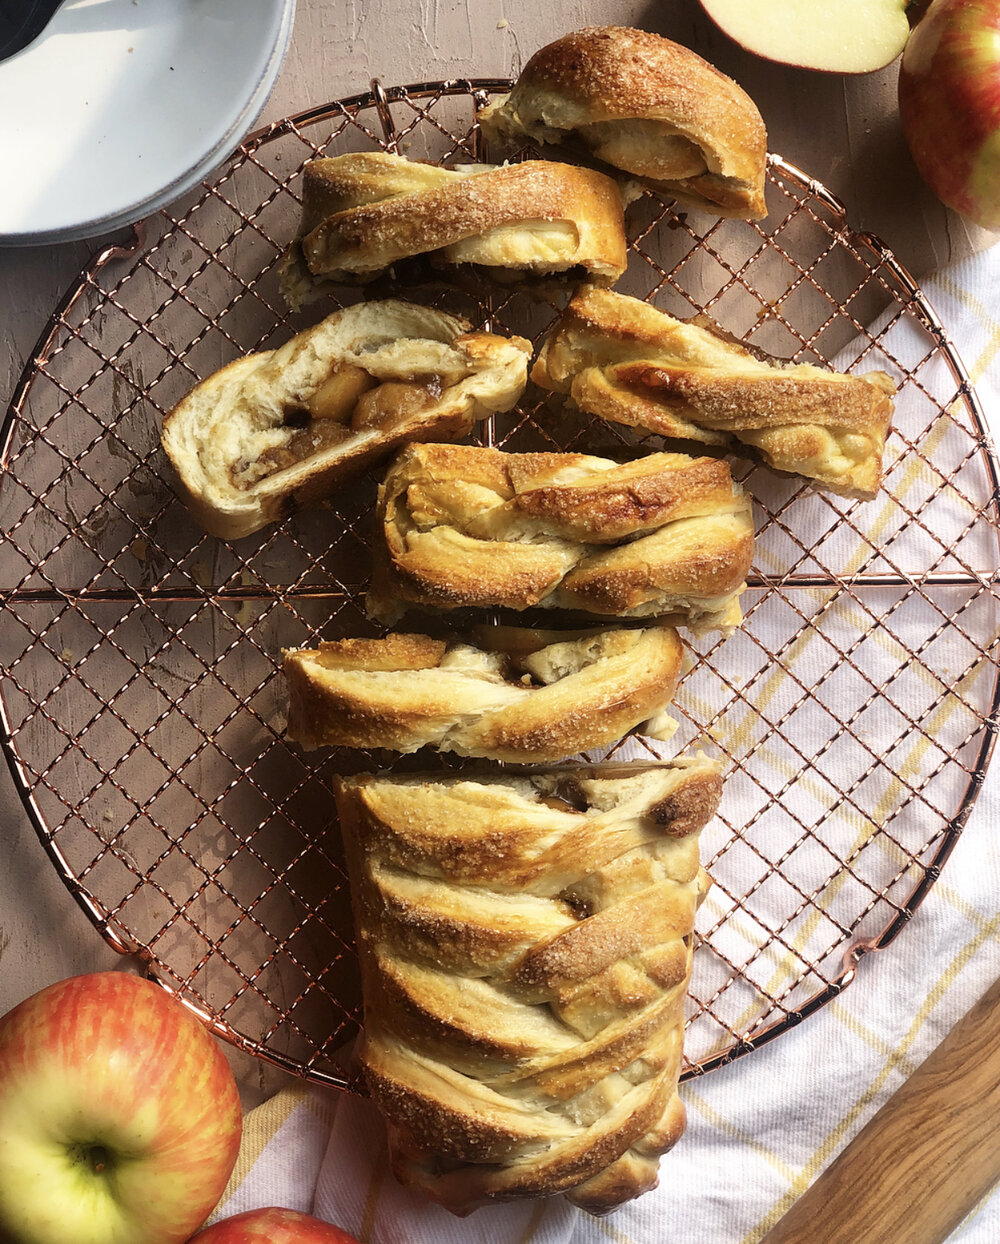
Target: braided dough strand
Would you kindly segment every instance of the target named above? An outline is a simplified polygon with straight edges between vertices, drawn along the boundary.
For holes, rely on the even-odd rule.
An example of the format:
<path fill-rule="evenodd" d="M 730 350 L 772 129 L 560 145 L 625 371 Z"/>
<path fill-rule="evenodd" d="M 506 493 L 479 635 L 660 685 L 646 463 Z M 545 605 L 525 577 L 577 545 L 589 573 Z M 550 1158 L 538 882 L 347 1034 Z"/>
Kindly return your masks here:
<path fill-rule="evenodd" d="M 464 755 L 519 762 L 547 762 L 620 740 L 632 728 L 653 717 L 650 732 L 666 737 L 676 723 L 662 717 L 680 675 L 683 649 L 675 629 L 659 624 L 637 629 L 556 632 L 509 627 L 476 628 L 474 643 L 437 640 L 425 635 L 394 633 L 381 640 L 349 639 L 284 653 L 284 669 L 290 692 L 288 735 L 304 747 L 337 746 L 393 749 L 407 753 L 427 745 Z"/>
<path fill-rule="evenodd" d="M 636 426 L 670 438 L 683 438 L 726 447 L 751 446 L 775 469 L 803 475 L 829 490 L 851 496 L 874 497 L 880 483 L 884 446 L 892 418 L 894 385 L 884 372 L 850 376 L 806 364 L 785 364 L 759 357 L 706 320 L 681 321 L 639 300 L 589 286 L 579 289 L 543 346 L 531 374 L 540 386 L 569 395 L 579 407 L 606 420 Z"/>
<path fill-rule="evenodd" d="M 625 270 L 627 259 L 621 196 L 616 183 L 599 172 L 541 160 L 503 166 L 471 165 L 446 168 L 416 163 L 386 152 L 370 152 L 315 160 L 306 166 L 301 230 L 283 262 L 282 289 L 293 308 L 315 296 L 326 282 L 353 283 L 370 281 L 400 261 L 426 255 L 438 268 L 466 264 L 483 265 L 499 278 L 514 279 L 506 271 L 537 276 L 575 271 L 600 284 L 612 284 Z"/>
<path fill-rule="evenodd" d="M 733 481 L 727 464 L 716 459 L 657 453 L 627 464 L 574 453 L 511 454 L 488 448 L 424 444 L 402 451 L 380 487 L 373 582 L 368 598 L 368 613 L 384 622 L 398 621 L 408 601 L 429 608 L 502 606 L 520 610 L 537 605 L 614 616 L 667 616 L 696 630 L 731 629 L 742 619 L 738 602 L 752 558 L 753 526 L 750 499 Z"/>

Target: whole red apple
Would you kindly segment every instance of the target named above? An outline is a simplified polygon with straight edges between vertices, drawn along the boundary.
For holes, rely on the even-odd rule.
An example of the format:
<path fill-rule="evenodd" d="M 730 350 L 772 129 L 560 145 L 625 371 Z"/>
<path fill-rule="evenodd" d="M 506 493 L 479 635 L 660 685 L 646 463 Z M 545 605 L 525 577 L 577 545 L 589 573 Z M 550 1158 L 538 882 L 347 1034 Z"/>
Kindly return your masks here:
<path fill-rule="evenodd" d="M 934 0 L 908 40 L 902 59 L 899 83 L 899 103 L 904 132 L 920 174 L 943 202 L 982 227 L 1000 228 L 1000 4 L 995 0 Z"/>
<path fill-rule="evenodd" d="M 189 1244 L 358 1244 L 356 1239 L 335 1226 L 313 1217 L 293 1210 L 272 1207 L 248 1211 L 216 1222 L 193 1237 Z"/>
<path fill-rule="evenodd" d="M 135 976 L 112 972 L 74 977 L 41 990 L 0 1019 L 0 1237 L 21 1244 L 180 1244 L 201 1224 L 217 1203 L 235 1163 L 241 1136 L 241 1110 L 235 1081 L 221 1050 L 197 1020 L 158 986 Z"/>

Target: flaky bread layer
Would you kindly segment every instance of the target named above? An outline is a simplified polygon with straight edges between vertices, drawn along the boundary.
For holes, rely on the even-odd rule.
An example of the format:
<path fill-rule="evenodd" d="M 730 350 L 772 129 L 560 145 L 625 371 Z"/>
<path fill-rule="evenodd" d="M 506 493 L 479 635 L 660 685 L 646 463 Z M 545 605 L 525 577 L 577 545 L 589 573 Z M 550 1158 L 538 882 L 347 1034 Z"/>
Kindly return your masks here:
<path fill-rule="evenodd" d="M 241 358 L 200 383 L 166 416 L 161 442 L 177 474 L 179 491 L 205 530 L 226 540 L 248 535 L 303 505 L 326 497 L 334 483 L 355 475 L 408 441 L 459 437 L 491 412 L 509 410 L 523 391 L 531 348 L 526 340 L 473 332 L 466 321 L 429 308 L 394 300 L 358 304 L 335 313 L 277 349 Z M 305 417 L 333 372 L 354 368 L 366 384 L 405 386 L 429 379 L 434 383 L 423 402 L 380 425 L 353 427 L 348 423 Z M 290 447 L 300 443 L 310 428 L 316 430 L 317 448 L 306 445 L 299 460 L 284 465 Z M 336 423 L 336 444 L 323 443 L 331 438 L 324 424 Z"/>
<path fill-rule="evenodd" d="M 504 627 L 478 629 L 472 643 L 435 641 L 424 635 L 393 635 L 381 640 L 347 640 L 321 644 L 318 649 L 287 650 L 283 666 L 289 689 L 289 737 L 304 747 L 341 746 L 414 751 L 425 745 L 466 755 L 516 762 L 553 761 L 621 739 L 630 729 L 661 713 L 671 699 L 681 670 L 683 649 L 675 629 L 659 624 L 638 629 L 556 632 Z"/>
<path fill-rule="evenodd" d="M 379 491 L 373 578 L 367 604 L 369 613 L 383 622 L 396 622 L 410 603 L 433 609 L 498 606 L 520 610 L 536 606 L 602 615 L 668 618 L 697 630 L 730 629 L 740 618 L 739 601 L 754 552 L 751 503 L 722 460 L 659 453 L 625 464 L 579 453 L 511 454 L 489 448 L 425 444 L 404 450 L 390 469 Z"/>
<path fill-rule="evenodd" d="M 610 421 L 634 426 L 671 438 L 689 439 L 738 451 L 742 445 L 756 451 L 774 469 L 804 476 L 818 487 L 849 496 L 873 497 L 880 485 L 884 449 L 893 414 L 894 384 L 880 370 L 853 377 L 808 364 L 784 363 L 752 351 L 704 318 L 684 322 L 642 301 L 590 286 L 580 287 L 545 342 L 530 374 L 539 386 L 568 395 L 582 409 Z"/>
<path fill-rule="evenodd" d="M 615 182 L 597 171 L 541 160 L 501 166 L 469 165 L 447 168 L 417 163 L 386 152 L 368 152 L 315 160 L 305 167 L 301 230 L 283 262 L 282 285 L 284 296 L 293 307 L 312 298 L 328 283 L 369 282 L 402 261 L 425 255 L 436 266 L 479 265 L 507 280 L 515 273 L 537 277 L 573 272 L 601 284 L 612 285 L 625 270 L 627 259 L 621 195 Z"/>

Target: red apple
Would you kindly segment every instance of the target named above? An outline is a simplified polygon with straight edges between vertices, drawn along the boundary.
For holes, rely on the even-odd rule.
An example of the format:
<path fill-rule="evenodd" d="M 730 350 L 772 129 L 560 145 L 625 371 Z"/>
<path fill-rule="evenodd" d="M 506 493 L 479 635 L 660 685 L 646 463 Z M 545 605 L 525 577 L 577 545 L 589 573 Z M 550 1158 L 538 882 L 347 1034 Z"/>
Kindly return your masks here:
<path fill-rule="evenodd" d="M 235 1163 L 241 1136 L 241 1112 L 237 1087 L 224 1055 L 202 1025 L 178 1002 L 153 983 L 131 975 L 111 972 L 69 978 L 33 995 L 0 1019 L 0 1238 L 22 1244 L 176 1244 L 187 1239 L 215 1207 Z"/>
<path fill-rule="evenodd" d="M 358 1244 L 356 1239 L 335 1226 L 308 1215 L 292 1210 L 272 1207 L 249 1211 L 216 1222 L 193 1237 L 191 1244 Z"/>
<path fill-rule="evenodd" d="M 899 100 L 903 129 L 920 174 L 940 199 L 973 222 L 988 228 L 1000 228 L 1000 4 L 995 0 L 934 0 L 910 37 L 903 55 L 899 83 Z"/>

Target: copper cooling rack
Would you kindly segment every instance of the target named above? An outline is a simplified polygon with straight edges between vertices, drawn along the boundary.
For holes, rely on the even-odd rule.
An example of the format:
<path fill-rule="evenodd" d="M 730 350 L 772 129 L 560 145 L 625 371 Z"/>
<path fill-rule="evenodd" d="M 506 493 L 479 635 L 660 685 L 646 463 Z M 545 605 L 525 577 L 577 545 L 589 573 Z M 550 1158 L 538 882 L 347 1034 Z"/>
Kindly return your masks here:
<path fill-rule="evenodd" d="M 230 546 L 203 535 L 176 499 L 157 437 L 163 415 L 195 381 L 241 353 L 277 344 L 335 304 L 289 317 L 277 292 L 276 264 L 296 225 L 302 164 L 315 155 L 378 147 L 436 160 L 482 157 L 473 106 L 508 84 L 485 80 L 383 88 L 291 117 L 249 138 L 225 167 L 186 201 L 149 219 L 132 246 L 98 253 L 58 308 L 17 389 L 3 429 L 0 663 L 5 749 L 27 810 L 59 873 L 112 947 L 141 955 L 151 974 L 234 1044 L 322 1083 L 347 1083 L 337 1055 L 355 1034 L 360 1009 L 348 898 L 329 785 L 334 771 L 394 763 L 391 755 L 305 755 L 286 744 L 279 649 L 368 629 L 361 610 L 374 475 L 341 492 L 326 506 Z M 997 700 L 997 473 L 978 404 L 961 363 L 916 285 L 875 238 L 852 231 L 836 198 L 783 160 L 771 156 L 767 222 L 719 222 L 647 196 L 629 210 L 630 267 L 619 288 L 682 315 L 704 308 L 730 331 L 780 356 L 890 372 L 900 389 L 884 495 L 869 504 L 831 499 L 744 461 L 736 465 L 757 500 L 758 553 L 743 628 L 728 640 L 697 642 L 678 697 L 679 743 L 711 743 L 731 762 L 721 816 L 703 837 L 703 855 L 716 884 L 702 911 L 687 1042 L 689 1074 L 705 1071 L 772 1038 L 818 1008 L 852 980 L 859 957 L 892 941 L 936 879 L 976 798 L 995 741 Z M 530 390 L 516 413 L 495 420 L 485 435 L 514 450 L 545 446 L 613 452 L 637 443 Z M 416 294 L 495 329 L 540 337 L 556 308 L 515 289 L 418 290 Z M 631 739 L 626 755 L 661 754 L 651 740 Z"/>

